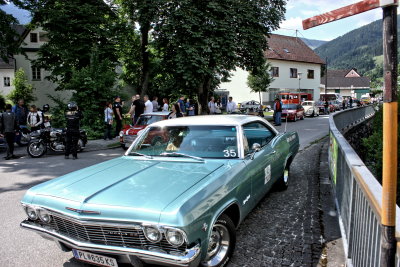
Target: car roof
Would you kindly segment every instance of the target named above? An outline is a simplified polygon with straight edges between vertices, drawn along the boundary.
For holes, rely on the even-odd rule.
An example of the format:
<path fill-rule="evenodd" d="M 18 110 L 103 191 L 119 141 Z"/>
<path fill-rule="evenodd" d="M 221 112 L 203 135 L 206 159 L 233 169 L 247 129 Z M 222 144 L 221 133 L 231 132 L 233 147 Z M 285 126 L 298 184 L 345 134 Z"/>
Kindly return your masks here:
<path fill-rule="evenodd" d="M 158 112 L 144 113 L 139 116 L 157 115 L 158 116 L 166 116 L 170 113 L 165 111 L 159 111 L 161 112 Z"/>
<path fill-rule="evenodd" d="M 259 117 L 251 115 L 202 115 L 200 116 L 190 116 L 179 118 L 161 121 L 153 123 L 152 126 L 157 126 L 161 127 L 168 126 L 178 126 L 201 125 L 207 125 L 224 126 L 222 125 L 237 126 L 242 125 L 250 122 L 263 120 L 262 121 L 268 124 L 270 124 L 266 121 Z"/>

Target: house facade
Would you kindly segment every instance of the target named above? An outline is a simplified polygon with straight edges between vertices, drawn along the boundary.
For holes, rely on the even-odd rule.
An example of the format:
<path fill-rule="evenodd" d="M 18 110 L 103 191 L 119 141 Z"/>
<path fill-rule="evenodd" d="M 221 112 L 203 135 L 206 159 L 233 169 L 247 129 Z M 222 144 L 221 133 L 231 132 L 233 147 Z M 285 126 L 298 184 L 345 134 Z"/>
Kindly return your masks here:
<path fill-rule="evenodd" d="M 327 87 L 325 84 L 326 81 L 325 76 L 321 77 L 321 87 L 325 90 L 326 86 L 326 93 L 338 93 L 344 97 L 354 97 L 360 99 L 362 95 L 370 93 L 370 78 L 360 75 L 355 68 L 348 70 L 328 70 L 327 81 Z"/>
<path fill-rule="evenodd" d="M 0 94 L 4 96 L 6 96 L 10 91 L 14 89 L 14 87 L 12 84 L 12 82 L 15 76 L 14 74 L 15 72 L 15 60 L 11 58 L 7 59 L 10 61 L 8 63 L 3 60 L 0 57 Z"/>
<path fill-rule="evenodd" d="M 34 103 L 39 107 L 45 104 L 52 104 L 53 102 L 49 99 L 48 94 L 53 96 L 58 95 L 65 99 L 69 99 L 72 94 L 68 91 L 56 92 L 57 84 L 44 78 L 51 73 L 41 68 L 37 68 L 33 66 L 32 61 L 38 58 L 38 54 L 39 48 L 48 41 L 46 34 L 41 27 L 39 27 L 33 30 L 25 29 L 21 35 L 21 48 L 25 54 L 25 55 L 22 54 L 14 55 L 15 61 L 15 70 L 22 68 L 27 76 L 28 82 L 32 84 L 35 89 L 34 93 L 37 99 Z"/>
<path fill-rule="evenodd" d="M 263 104 L 271 104 L 277 95 L 282 92 L 289 92 L 298 93 L 300 92 L 312 94 L 314 100 L 318 100 L 320 96 L 320 89 L 321 66 L 325 64 L 323 60 L 299 38 L 273 34 L 268 38 L 268 49 L 264 54 L 271 66 L 270 71 L 273 81 L 270 85 L 268 92 L 261 93 L 261 100 Z M 220 84 L 221 90 L 229 93 L 237 103 L 250 100 L 259 100 L 259 93 L 250 93 L 251 89 L 247 85 L 248 72 L 238 68 L 233 74 L 230 82 Z"/>

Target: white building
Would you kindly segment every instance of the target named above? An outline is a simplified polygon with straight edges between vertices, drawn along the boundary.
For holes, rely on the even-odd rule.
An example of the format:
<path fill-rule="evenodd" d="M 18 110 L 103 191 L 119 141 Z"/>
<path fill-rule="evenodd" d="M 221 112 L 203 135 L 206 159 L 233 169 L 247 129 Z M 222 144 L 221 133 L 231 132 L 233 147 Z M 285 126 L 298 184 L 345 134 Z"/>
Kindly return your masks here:
<path fill-rule="evenodd" d="M 268 40 L 268 50 L 264 52 L 266 57 L 271 66 L 271 74 L 274 79 L 270 86 L 269 91 L 261 94 L 261 99 L 264 104 L 271 104 L 278 93 L 283 92 L 303 92 L 312 94 L 314 100 L 319 99 L 320 93 L 320 88 L 321 67 L 325 62 L 299 38 L 272 34 Z M 233 74 L 230 82 L 220 84 L 220 88 L 228 91 L 230 96 L 232 96 L 237 103 L 250 100 L 259 100 L 259 93 L 251 93 L 250 89 L 247 85 L 247 81 L 248 73 L 241 69 L 237 69 Z"/>
<path fill-rule="evenodd" d="M 4 61 L 0 58 L 0 94 L 4 96 L 6 96 L 10 91 L 14 89 L 14 87 L 12 84 L 12 80 L 14 79 L 15 67 L 15 63 L 14 59 L 10 58 L 8 63 Z M 1 111 L 2 107 L 0 107 Z"/>
<path fill-rule="evenodd" d="M 71 96 L 73 94 L 69 91 L 56 92 L 57 84 L 44 78 L 51 73 L 43 69 L 34 67 L 33 66 L 31 61 L 37 58 L 39 49 L 42 45 L 48 41 L 46 34 L 41 27 L 38 28 L 33 30 L 25 29 L 21 35 L 21 47 L 25 54 L 25 55 L 20 54 L 14 55 L 15 61 L 15 70 L 22 68 L 27 76 L 28 82 L 32 84 L 36 90 L 34 92 L 37 99 L 34 103 L 39 107 L 45 104 L 52 104 L 53 102 L 49 99 L 47 95 L 59 95 L 68 100 Z"/>

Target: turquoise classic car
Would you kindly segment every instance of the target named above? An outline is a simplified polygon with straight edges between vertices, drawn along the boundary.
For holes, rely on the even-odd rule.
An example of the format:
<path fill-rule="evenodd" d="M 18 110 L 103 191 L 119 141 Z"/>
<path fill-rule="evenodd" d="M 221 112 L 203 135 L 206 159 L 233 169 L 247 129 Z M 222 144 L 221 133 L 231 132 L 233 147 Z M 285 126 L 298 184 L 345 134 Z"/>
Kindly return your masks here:
<path fill-rule="evenodd" d="M 72 255 L 80 260 L 102 266 L 116 266 L 120 263 L 129 263 L 136 267 L 146 263 L 168 266 L 224 266 L 229 260 L 234 250 L 236 241 L 236 229 L 245 217 L 275 184 L 277 188 L 286 189 L 289 181 L 289 167 L 299 149 L 299 140 L 296 132 L 280 133 L 261 117 L 241 115 L 187 117 L 157 122 L 144 129 L 123 156 L 74 172 L 38 185 L 28 190 L 21 202 L 28 217 L 20 224 L 24 228 L 35 231 L 47 239 L 55 241 L 63 251 L 72 251 Z"/>

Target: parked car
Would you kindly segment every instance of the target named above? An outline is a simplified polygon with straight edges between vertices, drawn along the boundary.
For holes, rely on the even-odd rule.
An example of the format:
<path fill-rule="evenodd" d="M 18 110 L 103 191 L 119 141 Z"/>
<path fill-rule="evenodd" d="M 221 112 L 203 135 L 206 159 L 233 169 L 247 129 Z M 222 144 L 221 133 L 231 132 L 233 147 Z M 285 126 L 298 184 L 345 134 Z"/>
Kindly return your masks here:
<path fill-rule="evenodd" d="M 281 116 L 282 120 L 286 120 L 285 119 L 289 120 L 296 121 L 299 119 L 303 120 L 305 116 L 304 108 L 299 104 L 283 104 L 282 107 L 282 114 Z"/>
<path fill-rule="evenodd" d="M 145 128 L 150 124 L 159 121 L 164 120 L 168 118 L 168 112 L 156 112 L 152 113 L 142 114 L 138 119 L 135 125 L 134 126 L 130 125 L 126 125 L 119 134 L 120 138 L 120 142 L 121 146 L 123 149 L 127 149 L 137 137 L 139 131 L 143 130 Z"/>
<path fill-rule="evenodd" d="M 318 101 L 316 104 L 319 110 L 320 115 L 321 114 L 325 114 L 325 102 L 323 101 Z M 336 112 L 335 111 L 335 106 L 328 102 L 329 106 L 328 107 L 328 113 Z"/>
<path fill-rule="evenodd" d="M 332 100 L 334 101 L 329 101 L 330 106 L 332 106 L 331 109 L 335 110 L 332 112 L 339 111 L 340 111 L 342 106 L 342 103 L 337 100 Z"/>
<path fill-rule="evenodd" d="M 20 223 L 23 228 L 35 231 L 47 239 L 54 240 L 64 252 L 71 251 L 76 259 L 107 266 L 117 266 L 118 262 L 136 264 L 141 262 L 171 266 L 224 266 L 233 255 L 236 239 L 236 228 L 274 185 L 283 190 L 287 188 L 290 181 L 290 165 L 299 149 L 299 138 L 296 132 L 279 133 L 269 122 L 257 116 L 237 115 L 200 116 L 160 121 L 150 125 L 141 133 L 123 156 L 47 181 L 28 190 L 21 201 L 28 217 Z M 160 141 L 154 142 L 155 137 Z"/>
<path fill-rule="evenodd" d="M 258 110 L 260 107 L 261 106 L 261 109 L 264 111 L 269 111 L 271 110 L 271 106 L 270 105 L 260 105 L 260 102 L 253 100 L 249 101 L 247 101 L 240 103 L 240 105 L 239 109 L 241 110 L 245 110 L 249 112 L 252 111 Z"/>
<path fill-rule="evenodd" d="M 304 109 L 304 112 L 305 116 L 309 116 L 313 117 L 315 116 L 319 116 L 319 110 L 318 106 L 317 106 L 315 101 L 304 101 L 306 102 L 302 102 L 301 106 L 302 105 Z"/>

